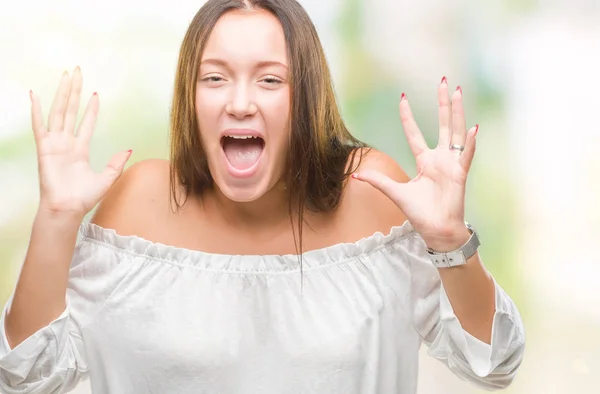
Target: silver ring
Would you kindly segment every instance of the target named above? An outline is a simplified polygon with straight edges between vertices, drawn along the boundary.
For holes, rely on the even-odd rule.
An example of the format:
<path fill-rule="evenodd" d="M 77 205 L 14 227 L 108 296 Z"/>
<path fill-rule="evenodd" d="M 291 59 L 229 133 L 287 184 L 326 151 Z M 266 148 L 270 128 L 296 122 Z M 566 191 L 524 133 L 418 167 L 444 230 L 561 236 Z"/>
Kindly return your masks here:
<path fill-rule="evenodd" d="M 452 144 L 450 147 L 450 150 L 457 150 L 461 152 L 462 153 L 464 151 L 465 147 L 461 145 L 456 144 Z"/>

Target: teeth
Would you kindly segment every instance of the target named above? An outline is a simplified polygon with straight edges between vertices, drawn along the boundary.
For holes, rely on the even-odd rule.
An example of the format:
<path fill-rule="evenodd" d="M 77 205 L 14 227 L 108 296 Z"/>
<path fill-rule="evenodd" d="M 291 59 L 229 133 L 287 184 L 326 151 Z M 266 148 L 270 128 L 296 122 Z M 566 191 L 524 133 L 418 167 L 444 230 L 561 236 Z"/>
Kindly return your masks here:
<path fill-rule="evenodd" d="M 256 136 L 232 135 L 226 135 L 226 137 L 237 139 L 243 139 L 256 138 L 254 139 L 260 138 Z"/>

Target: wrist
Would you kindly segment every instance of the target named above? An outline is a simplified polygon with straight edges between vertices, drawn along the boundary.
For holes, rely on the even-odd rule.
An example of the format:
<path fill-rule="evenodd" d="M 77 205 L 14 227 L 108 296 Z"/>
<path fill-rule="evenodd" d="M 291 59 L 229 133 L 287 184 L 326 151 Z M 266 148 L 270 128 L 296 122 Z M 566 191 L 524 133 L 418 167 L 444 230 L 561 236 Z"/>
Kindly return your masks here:
<path fill-rule="evenodd" d="M 460 248 L 467 243 L 471 236 L 471 233 L 465 225 L 461 226 L 445 233 L 446 234 L 433 236 L 424 239 L 426 246 L 436 252 L 441 253 L 451 252 Z"/>
<path fill-rule="evenodd" d="M 42 204 L 40 204 L 36 213 L 34 225 L 40 225 L 44 226 L 48 224 L 65 228 L 76 227 L 78 228 L 85 216 L 83 213 L 75 211 L 61 211 L 49 209 Z"/>

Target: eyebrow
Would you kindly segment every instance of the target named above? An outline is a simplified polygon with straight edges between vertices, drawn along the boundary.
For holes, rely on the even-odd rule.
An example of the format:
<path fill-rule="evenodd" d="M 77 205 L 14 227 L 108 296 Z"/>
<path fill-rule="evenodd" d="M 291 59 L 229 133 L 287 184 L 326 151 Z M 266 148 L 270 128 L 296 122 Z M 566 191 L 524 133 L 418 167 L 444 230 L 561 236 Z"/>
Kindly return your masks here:
<path fill-rule="evenodd" d="M 261 68 L 271 66 L 279 66 L 283 67 L 287 69 L 288 67 L 287 65 L 278 61 L 260 61 L 256 63 L 255 64 L 255 68 Z M 208 58 L 210 59 L 205 59 L 201 61 L 201 65 L 206 64 L 211 64 L 224 67 L 229 68 L 229 66 L 227 62 L 221 59 L 213 58 Z"/>

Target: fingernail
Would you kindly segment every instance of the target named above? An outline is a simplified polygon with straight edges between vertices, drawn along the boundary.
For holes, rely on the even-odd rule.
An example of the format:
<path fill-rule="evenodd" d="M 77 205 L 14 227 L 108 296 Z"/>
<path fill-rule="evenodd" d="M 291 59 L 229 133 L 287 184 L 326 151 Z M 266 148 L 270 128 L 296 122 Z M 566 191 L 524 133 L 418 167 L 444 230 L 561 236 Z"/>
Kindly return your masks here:
<path fill-rule="evenodd" d="M 462 88 L 459 86 L 461 85 L 457 86 L 456 90 L 460 92 L 462 96 Z"/>
<path fill-rule="evenodd" d="M 33 100 L 33 94 L 32 90 L 29 91 L 30 97 L 30 99 Z"/>
<path fill-rule="evenodd" d="M 475 137 L 478 133 L 479 129 L 479 125 L 477 124 L 476 123 L 476 128 L 474 133 Z"/>
<path fill-rule="evenodd" d="M 129 155 L 130 154 L 132 153 L 132 149 L 130 149 L 127 151 Z"/>
<path fill-rule="evenodd" d="M 402 93 L 401 97 L 401 101 L 405 99 L 406 99 L 406 97 L 405 93 Z"/>
<path fill-rule="evenodd" d="M 447 79 L 446 76 L 443 76 L 442 80 L 441 81 L 442 84 L 446 84 L 447 83 Z"/>
<path fill-rule="evenodd" d="M 95 92 L 94 91 L 93 96 L 97 96 L 97 92 Z"/>
<path fill-rule="evenodd" d="M 81 66 L 76 66 L 75 70 L 79 72 L 81 70 L 80 67 Z"/>
<path fill-rule="evenodd" d="M 357 179 L 358 179 L 358 175 L 355 173 L 354 172 L 351 176 L 352 178 Z"/>

